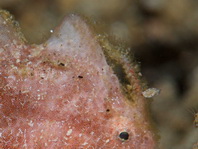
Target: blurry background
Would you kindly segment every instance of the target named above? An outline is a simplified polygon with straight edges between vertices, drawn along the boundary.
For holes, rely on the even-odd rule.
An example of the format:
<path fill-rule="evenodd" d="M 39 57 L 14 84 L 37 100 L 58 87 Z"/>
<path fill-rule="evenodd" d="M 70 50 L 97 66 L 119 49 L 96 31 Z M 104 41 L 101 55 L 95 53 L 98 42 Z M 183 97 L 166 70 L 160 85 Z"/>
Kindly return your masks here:
<path fill-rule="evenodd" d="M 190 149 L 198 140 L 198 128 L 195 128 L 193 123 L 194 117 L 193 112 L 188 112 L 194 109 L 198 111 L 198 23 L 198 1 L 194 0 L 173 0 L 169 1 L 165 0 L 0 0 L 0 7 L 9 11 L 13 14 L 18 22 L 19 22 L 23 32 L 30 43 L 41 43 L 47 39 L 50 34 L 50 30 L 60 23 L 64 16 L 74 12 L 89 17 L 98 22 L 102 31 L 110 35 L 114 36 L 114 38 L 123 42 L 134 51 L 136 59 L 140 63 L 143 76 L 148 82 L 149 87 L 155 87 L 161 89 L 161 94 L 154 98 L 152 105 L 152 115 L 161 136 L 160 149 Z"/>

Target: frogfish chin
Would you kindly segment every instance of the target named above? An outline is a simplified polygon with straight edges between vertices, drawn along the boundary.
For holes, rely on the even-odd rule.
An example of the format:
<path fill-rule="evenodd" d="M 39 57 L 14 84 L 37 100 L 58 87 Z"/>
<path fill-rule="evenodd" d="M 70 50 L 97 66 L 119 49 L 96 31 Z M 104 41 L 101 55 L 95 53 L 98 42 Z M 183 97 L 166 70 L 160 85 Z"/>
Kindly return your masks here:
<path fill-rule="evenodd" d="M 147 102 L 142 93 L 142 87 L 135 65 L 122 55 L 120 51 L 110 47 L 105 40 L 98 38 L 91 30 L 84 20 L 80 17 L 76 15 L 71 15 L 65 18 L 63 22 L 55 29 L 53 34 L 47 41 L 39 45 L 27 44 L 18 26 L 8 12 L 0 10 L 0 15 L 0 148 L 5 149 L 152 149 L 156 148 L 156 137 L 148 117 Z M 123 73 L 124 83 L 118 75 L 120 71 Z"/>

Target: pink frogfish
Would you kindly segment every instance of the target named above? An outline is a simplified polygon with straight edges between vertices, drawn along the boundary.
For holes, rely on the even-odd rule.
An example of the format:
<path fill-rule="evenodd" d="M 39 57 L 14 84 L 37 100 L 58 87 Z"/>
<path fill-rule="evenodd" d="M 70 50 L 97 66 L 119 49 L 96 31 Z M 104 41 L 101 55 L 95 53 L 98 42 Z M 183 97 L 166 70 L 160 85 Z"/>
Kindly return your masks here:
<path fill-rule="evenodd" d="M 0 148 L 3 149 L 152 149 L 156 148 L 156 136 L 151 124 L 147 108 L 147 101 L 143 96 L 141 82 L 133 64 L 131 64 L 127 58 L 122 55 L 118 54 L 109 47 L 105 41 L 103 46 L 101 40 L 95 35 L 85 21 L 76 15 L 71 15 L 65 18 L 63 22 L 56 28 L 51 36 L 47 41 L 40 45 L 32 44 L 28 44 L 24 38 L 17 24 L 9 13 L 5 11 L 0 11 Z M 122 81 L 116 73 L 120 71 L 124 74 Z M 117 65 L 123 70 L 114 69 Z M 107 59 L 111 59 L 109 64 Z"/>

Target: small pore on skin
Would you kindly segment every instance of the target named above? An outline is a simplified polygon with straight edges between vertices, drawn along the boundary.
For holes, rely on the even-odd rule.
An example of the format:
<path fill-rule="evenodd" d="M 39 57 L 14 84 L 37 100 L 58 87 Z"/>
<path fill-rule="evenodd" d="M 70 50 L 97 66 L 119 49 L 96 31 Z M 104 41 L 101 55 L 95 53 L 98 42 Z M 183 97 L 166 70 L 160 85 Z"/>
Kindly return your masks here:
<path fill-rule="evenodd" d="M 80 75 L 79 74 L 78 78 L 81 79 L 84 77 Z"/>
<path fill-rule="evenodd" d="M 110 109 L 106 109 L 106 112 L 110 112 Z"/>
<path fill-rule="evenodd" d="M 63 66 L 64 68 L 65 64 L 63 63 L 59 63 L 59 66 Z"/>

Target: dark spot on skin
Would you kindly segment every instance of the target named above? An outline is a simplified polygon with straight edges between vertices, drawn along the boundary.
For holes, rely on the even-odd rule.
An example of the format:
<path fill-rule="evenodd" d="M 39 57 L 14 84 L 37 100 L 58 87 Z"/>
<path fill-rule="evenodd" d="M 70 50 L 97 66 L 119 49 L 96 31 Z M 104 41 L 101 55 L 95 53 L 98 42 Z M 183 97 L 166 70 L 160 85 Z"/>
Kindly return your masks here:
<path fill-rule="evenodd" d="M 128 132 L 124 132 L 126 131 L 122 132 L 119 134 L 119 138 L 123 141 L 125 141 L 129 139 L 129 135 Z"/>
<path fill-rule="evenodd" d="M 83 77 L 84 76 L 80 76 L 79 74 L 78 78 L 82 79 Z"/>
<path fill-rule="evenodd" d="M 110 112 L 110 109 L 106 109 L 106 112 Z"/>
<path fill-rule="evenodd" d="M 13 21 L 14 26 L 18 27 L 19 25 L 20 24 L 16 21 Z"/>
<path fill-rule="evenodd" d="M 44 77 L 41 77 L 41 79 L 44 79 Z"/>
<path fill-rule="evenodd" d="M 59 66 L 65 66 L 65 64 L 63 63 L 59 63 Z"/>

